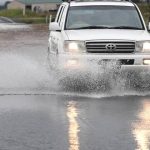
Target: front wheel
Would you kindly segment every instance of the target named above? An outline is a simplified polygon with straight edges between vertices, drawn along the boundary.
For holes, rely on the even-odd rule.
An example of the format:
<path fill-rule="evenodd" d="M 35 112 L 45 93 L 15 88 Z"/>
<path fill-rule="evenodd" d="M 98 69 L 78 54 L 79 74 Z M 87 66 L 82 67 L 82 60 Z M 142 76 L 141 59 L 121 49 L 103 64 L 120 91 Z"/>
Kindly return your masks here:
<path fill-rule="evenodd" d="M 47 55 L 47 59 L 48 65 L 50 70 L 55 71 L 58 69 L 58 60 L 57 56 L 58 58 L 57 54 L 55 54 L 51 53 L 49 47 L 48 50 L 47 54 L 48 53 Z"/>

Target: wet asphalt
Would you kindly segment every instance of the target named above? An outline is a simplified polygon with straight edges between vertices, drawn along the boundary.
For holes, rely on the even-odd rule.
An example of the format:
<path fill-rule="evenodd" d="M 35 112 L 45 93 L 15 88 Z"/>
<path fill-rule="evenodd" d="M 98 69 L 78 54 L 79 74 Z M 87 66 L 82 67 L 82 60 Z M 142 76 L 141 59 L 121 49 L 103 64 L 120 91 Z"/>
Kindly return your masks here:
<path fill-rule="evenodd" d="M 116 92 L 113 96 L 109 95 L 102 95 L 99 93 L 90 94 L 92 93 L 70 93 L 65 91 L 55 90 L 58 88 L 50 77 L 49 71 L 46 64 L 47 52 L 48 29 L 46 27 L 40 26 L 30 26 L 21 28 L 9 27 L 0 29 L 0 99 L 0 150 L 150 150 L 150 98 L 149 93 L 141 94 L 138 92 L 122 95 Z"/>
<path fill-rule="evenodd" d="M 50 149 L 55 150 L 88 150 L 86 149 L 95 150 L 134 150 L 138 149 L 141 150 L 150 150 L 150 115 L 150 98 L 146 97 L 132 96 L 120 97 L 102 98 L 98 99 L 82 97 L 75 97 L 51 95 L 6 95 L 0 97 L 0 149 L 3 150 L 7 149 L 10 150 L 46 150 Z"/>

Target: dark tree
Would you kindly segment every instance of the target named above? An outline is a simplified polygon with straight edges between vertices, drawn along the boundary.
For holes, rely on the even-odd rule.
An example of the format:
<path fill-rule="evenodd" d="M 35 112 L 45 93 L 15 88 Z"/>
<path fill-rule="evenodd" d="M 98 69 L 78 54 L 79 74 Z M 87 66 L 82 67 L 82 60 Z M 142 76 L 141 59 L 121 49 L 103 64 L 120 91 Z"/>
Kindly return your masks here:
<path fill-rule="evenodd" d="M 10 1 L 6 1 L 4 5 L 5 10 L 6 9 L 8 4 L 12 2 Z"/>

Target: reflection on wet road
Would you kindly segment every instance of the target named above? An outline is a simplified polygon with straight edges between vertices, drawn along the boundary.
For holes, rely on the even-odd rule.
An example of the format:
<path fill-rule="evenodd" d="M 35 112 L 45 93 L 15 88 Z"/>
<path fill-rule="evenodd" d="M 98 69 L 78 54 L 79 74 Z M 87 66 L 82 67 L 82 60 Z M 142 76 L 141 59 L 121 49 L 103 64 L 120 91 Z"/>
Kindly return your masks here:
<path fill-rule="evenodd" d="M 138 120 L 133 125 L 133 133 L 135 137 L 135 139 L 137 142 L 137 146 L 138 146 L 137 150 L 150 150 L 150 100 L 148 99 L 144 99 L 146 100 L 142 101 L 142 107 L 137 117 L 138 117 Z"/>
<path fill-rule="evenodd" d="M 77 122 L 78 113 L 76 107 L 76 103 L 74 101 L 70 101 L 68 105 L 68 109 L 67 114 L 69 121 L 69 129 L 68 133 L 69 141 L 69 146 L 70 144 L 69 150 L 77 150 L 81 149 L 79 147 L 79 139 L 78 135 L 79 129 L 78 120 Z"/>

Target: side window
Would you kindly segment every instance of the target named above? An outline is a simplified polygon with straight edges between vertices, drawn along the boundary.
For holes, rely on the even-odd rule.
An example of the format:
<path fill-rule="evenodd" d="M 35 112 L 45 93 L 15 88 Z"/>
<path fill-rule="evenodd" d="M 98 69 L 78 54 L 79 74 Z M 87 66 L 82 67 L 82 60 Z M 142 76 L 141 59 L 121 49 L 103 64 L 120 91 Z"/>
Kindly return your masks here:
<path fill-rule="evenodd" d="M 63 7 L 61 12 L 60 15 L 58 22 L 60 26 L 61 24 L 61 22 L 63 14 L 65 7 Z"/>
<path fill-rule="evenodd" d="M 62 12 L 63 7 L 62 5 L 59 9 L 57 16 L 55 21 L 58 22 L 60 18 L 60 16 Z"/>

